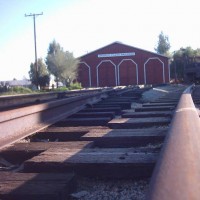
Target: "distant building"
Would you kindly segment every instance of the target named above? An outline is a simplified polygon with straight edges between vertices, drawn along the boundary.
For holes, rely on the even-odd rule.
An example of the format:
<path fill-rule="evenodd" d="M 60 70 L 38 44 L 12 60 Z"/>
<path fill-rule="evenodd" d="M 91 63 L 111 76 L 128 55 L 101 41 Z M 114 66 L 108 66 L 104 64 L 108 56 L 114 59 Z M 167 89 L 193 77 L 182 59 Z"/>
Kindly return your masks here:
<path fill-rule="evenodd" d="M 22 79 L 24 80 L 18 80 L 4 81 L 0 81 L 1 83 L 1 85 L 6 85 L 12 87 L 19 86 L 24 87 L 28 87 L 32 85 L 30 84 L 32 84 L 30 80 L 26 79 Z"/>
<path fill-rule="evenodd" d="M 133 85 L 158 84 L 169 83 L 170 77 L 168 57 L 152 52 L 134 47 L 124 44 L 120 42 L 115 42 L 87 54 L 80 57 L 80 62 L 78 70 L 78 77 L 77 81 L 81 83 L 83 87 L 106 87 L 104 86 Z"/>
<path fill-rule="evenodd" d="M 7 81 L 11 87 L 19 86 L 26 87 L 30 86 L 32 84 L 30 80 L 26 79 L 22 80 L 17 80 Z"/>

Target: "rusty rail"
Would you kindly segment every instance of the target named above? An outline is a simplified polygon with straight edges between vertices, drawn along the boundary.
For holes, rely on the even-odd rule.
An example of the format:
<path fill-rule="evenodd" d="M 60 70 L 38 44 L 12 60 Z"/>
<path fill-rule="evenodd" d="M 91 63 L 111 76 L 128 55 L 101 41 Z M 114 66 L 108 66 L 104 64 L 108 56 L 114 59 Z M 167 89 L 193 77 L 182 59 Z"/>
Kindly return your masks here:
<path fill-rule="evenodd" d="M 105 91 L 107 89 L 92 89 L 90 90 L 78 90 L 74 91 L 58 92 L 39 93 L 33 94 L 26 94 L 14 95 L 0 96 L 0 108 L 3 108 L 11 106 L 17 106 L 22 105 L 28 103 L 33 103 L 38 102 L 44 100 L 53 100 L 61 98 L 59 97 L 63 97 L 66 95 L 75 95 L 86 94 Z M 108 87 L 107 91 L 109 89 Z"/>
<path fill-rule="evenodd" d="M 101 92 L 94 94 L 89 94 L 81 96 L 74 97 L 67 99 L 62 99 L 55 101 L 50 102 L 37 105 L 27 106 L 29 107 L 20 108 L 8 111 L 4 111 L 0 113 L 0 149 L 16 141 L 34 133 L 37 131 L 42 129 L 58 121 L 63 119 L 76 112 L 82 109 L 88 104 L 92 104 L 99 101 L 103 98 L 108 97 L 108 92 Z"/>
<path fill-rule="evenodd" d="M 181 97 L 173 118 L 170 130 L 165 141 L 164 146 L 161 151 L 159 159 L 157 163 L 151 180 L 149 192 L 146 199 L 151 200 L 200 200 L 200 132 L 200 121 L 198 113 L 194 105 L 193 101 L 191 97 L 191 86 L 183 93 Z"/>

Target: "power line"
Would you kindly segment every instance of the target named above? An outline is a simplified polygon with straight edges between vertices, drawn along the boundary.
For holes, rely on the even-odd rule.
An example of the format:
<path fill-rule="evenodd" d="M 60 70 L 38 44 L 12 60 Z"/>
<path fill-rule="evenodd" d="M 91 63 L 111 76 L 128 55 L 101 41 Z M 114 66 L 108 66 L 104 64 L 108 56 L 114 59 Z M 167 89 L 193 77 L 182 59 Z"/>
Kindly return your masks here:
<path fill-rule="evenodd" d="M 35 54 L 35 62 L 36 76 L 36 86 L 38 89 L 38 68 L 37 55 L 37 51 L 36 36 L 36 28 L 35 17 L 41 15 L 43 15 L 43 12 L 42 12 L 38 14 L 34 14 L 30 13 L 29 15 L 25 14 L 25 17 L 33 17 L 34 29 L 34 40 Z"/>

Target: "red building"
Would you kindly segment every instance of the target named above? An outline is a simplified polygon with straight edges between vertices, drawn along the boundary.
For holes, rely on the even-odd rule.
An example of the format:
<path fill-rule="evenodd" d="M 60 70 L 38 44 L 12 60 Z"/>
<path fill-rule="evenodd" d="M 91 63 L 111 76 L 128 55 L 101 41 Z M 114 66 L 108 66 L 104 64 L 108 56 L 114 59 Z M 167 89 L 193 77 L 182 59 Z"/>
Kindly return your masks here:
<path fill-rule="evenodd" d="M 115 42 L 113 43 L 89 53 L 80 57 L 80 62 L 78 74 L 78 80 L 82 85 L 84 87 L 102 87 L 107 86 L 130 85 L 155 84 L 169 83 L 170 77 L 169 69 L 168 58 L 162 55 L 151 52 L 123 44 L 119 42 Z"/>

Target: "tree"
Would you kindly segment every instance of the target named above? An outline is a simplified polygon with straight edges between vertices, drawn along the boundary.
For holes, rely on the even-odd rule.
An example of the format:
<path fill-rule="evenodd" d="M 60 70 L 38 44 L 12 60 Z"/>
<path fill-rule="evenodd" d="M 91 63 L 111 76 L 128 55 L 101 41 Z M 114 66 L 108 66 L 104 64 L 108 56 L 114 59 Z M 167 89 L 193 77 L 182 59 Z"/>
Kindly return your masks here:
<path fill-rule="evenodd" d="M 39 84 L 41 88 L 48 86 L 50 81 L 50 77 L 49 74 L 47 74 L 45 75 L 39 76 L 38 81 Z"/>
<path fill-rule="evenodd" d="M 55 76 L 55 80 L 57 83 L 57 88 L 58 86 L 58 82 L 60 81 L 67 85 L 71 83 L 77 76 L 77 70 L 79 61 L 78 60 L 74 58 L 73 53 L 71 53 L 67 51 L 65 52 L 61 47 L 59 43 L 58 43 L 54 40 L 53 42 L 49 44 L 48 54 L 46 59 L 46 63 L 48 67 L 49 72 Z"/>
<path fill-rule="evenodd" d="M 31 63 L 30 67 L 29 76 L 32 83 L 32 84 L 36 85 L 37 83 L 40 87 L 44 87 L 48 85 L 49 85 L 50 80 L 50 76 L 46 66 L 43 62 L 42 58 L 39 58 L 38 61 L 38 81 L 37 78 L 36 71 L 34 63 Z"/>
<path fill-rule="evenodd" d="M 197 62 L 198 59 L 199 61 L 200 53 L 200 49 L 197 49 L 195 50 L 190 47 L 183 48 L 183 47 L 176 51 L 174 51 L 172 59 L 171 68 L 171 75 L 172 79 L 174 77 L 180 80 L 186 80 L 186 74 L 185 72 L 186 68 L 196 66 L 194 65 L 200 61 Z"/>
<path fill-rule="evenodd" d="M 73 53 L 71 53 L 67 51 L 65 52 L 66 60 L 65 67 L 62 73 L 61 74 L 61 79 L 67 87 L 68 86 L 77 78 L 77 76 L 79 60 L 74 58 Z"/>
<path fill-rule="evenodd" d="M 61 48 L 60 44 L 55 41 L 54 39 L 49 45 L 48 52 L 48 56 L 50 54 L 54 54 L 58 51 L 62 49 Z"/>
<path fill-rule="evenodd" d="M 168 56 L 169 54 L 169 50 L 171 46 L 170 47 L 170 43 L 168 37 L 169 36 L 164 35 L 162 31 L 161 32 L 158 37 L 158 43 L 156 48 L 155 49 L 156 52 L 163 55 Z"/>

